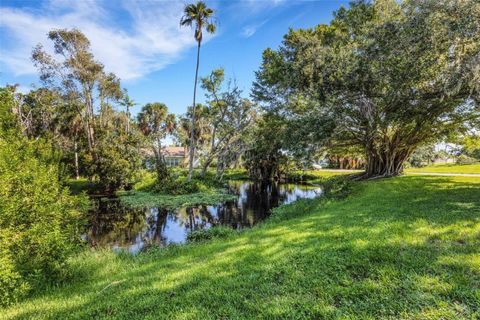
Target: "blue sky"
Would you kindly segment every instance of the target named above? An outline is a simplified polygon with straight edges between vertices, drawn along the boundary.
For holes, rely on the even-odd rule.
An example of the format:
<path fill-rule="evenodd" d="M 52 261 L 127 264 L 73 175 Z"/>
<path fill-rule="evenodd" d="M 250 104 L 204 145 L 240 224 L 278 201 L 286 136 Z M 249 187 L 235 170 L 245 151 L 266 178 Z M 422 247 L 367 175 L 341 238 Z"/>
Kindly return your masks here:
<path fill-rule="evenodd" d="M 112 71 L 122 79 L 122 86 L 127 88 L 131 97 L 141 105 L 134 107 L 133 113 L 137 112 L 142 104 L 156 101 L 166 103 L 172 113 L 182 114 L 191 103 L 196 53 L 192 30 L 178 27 L 183 7 L 189 1 L 131 0 L 0 0 L 0 85 L 19 83 L 25 92 L 33 84 L 38 84 L 38 76 L 30 60 L 30 52 L 37 43 L 43 43 L 47 50 L 52 50 L 45 35 L 50 29 L 78 27 L 90 39 L 94 56 L 106 66 L 106 71 Z M 332 18 L 332 13 L 342 5 L 347 5 L 349 1 L 337 0 L 308 1 L 268 0 L 219 1 L 206 1 L 216 12 L 218 31 L 213 37 L 207 37 L 202 45 L 200 75 L 205 77 L 213 68 L 224 67 L 227 77 L 235 77 L 247 96 L 255 73 L 260 64 L 262 51 L 268 47 L 275 48 L 279 46 L 285 33 L 291 28 L 297 29 L 315 26 L 320 23 L 328 23 Z M 197 99 L 201 102 L 205 98 L 201 89 Z"/>

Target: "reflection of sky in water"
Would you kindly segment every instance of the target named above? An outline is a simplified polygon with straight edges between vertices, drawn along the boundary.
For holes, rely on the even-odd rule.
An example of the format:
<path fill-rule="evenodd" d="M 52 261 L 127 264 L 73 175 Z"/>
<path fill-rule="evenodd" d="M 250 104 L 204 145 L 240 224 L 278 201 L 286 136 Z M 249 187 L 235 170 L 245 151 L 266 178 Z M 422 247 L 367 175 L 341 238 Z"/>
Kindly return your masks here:
<path fill-rule="evenodd" d="M 241 228 L 250 227 L 269 216 L 272 208 L 295 201 L 301 198 L 312 198 L 321 195 L 321 189 L 302 185 L 282 184 L 275 184 L 264 187 L 248 182 L 231 182 L 231 191 L 239 196 L 237 200 L 213 206 L 202 206 L 187 208 L 181 208 L 174 211 L 167 211 L 161 208 L 150 208 L 142 210 L 134 210 L 123 207 L 116 201 L 112 201 L 100 204 L 96 211 L 91 212 L 90 230 L 84 237 L 91 245 L 111 247 L 115 250 L 126 249 L 134 253 L 149 245 L 155 245 L 164 246 L 171 243 L 179 243 L 184 242 L 189 231 L 209 228 L 215 225 L 226 225 L 235 228 Z"/>

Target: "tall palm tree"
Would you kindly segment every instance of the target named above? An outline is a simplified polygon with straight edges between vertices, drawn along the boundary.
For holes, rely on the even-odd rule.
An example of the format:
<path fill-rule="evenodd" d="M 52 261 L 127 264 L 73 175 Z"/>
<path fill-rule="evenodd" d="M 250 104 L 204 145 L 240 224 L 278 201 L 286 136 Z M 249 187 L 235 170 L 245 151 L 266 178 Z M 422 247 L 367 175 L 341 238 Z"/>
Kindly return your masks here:
<path fill-rule="evenodd" d="M 180 21 L 180 26 L 185 26 L 194 27 L 194 37 L 197 42 L 197 57 L 195 79 L 194 85 L 193 102 L 192 106 L 193 110 L 192 115 L 192 126 L 190 143 L 189 162 L 189 173 L 188 180 L 190 181 L 192 177 L 195 146 L 195 119 L 196 97 L 196 91 L 198 79 L 198 75 L 200 55 L 200 49 L 203 36 L 203 31 L 204 29 L 209 33 L 213 34 L 217 28 L 213 20 L 213 15 L 214 11 L 206 6 L 206 5 L 203 1 L 199 1 L 195 4 L 190 4 L 185 6 L 183 15 Z"/>

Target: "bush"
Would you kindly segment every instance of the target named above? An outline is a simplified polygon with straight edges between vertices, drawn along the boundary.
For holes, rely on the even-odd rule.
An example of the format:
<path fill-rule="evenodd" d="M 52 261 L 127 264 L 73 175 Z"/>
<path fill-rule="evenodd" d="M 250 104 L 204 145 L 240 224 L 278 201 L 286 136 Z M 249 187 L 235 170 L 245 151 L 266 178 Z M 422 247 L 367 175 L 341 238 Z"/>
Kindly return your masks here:
<path fill-rule="evenodd" d="M 187 242 L 200 242 L 212 239 L 221 238 L 226 238 L 232 235 L 237 231 L 229 227 L 221 226 L 215 226 L 208 229 L 201 229 L 192 231 L 187 234 Z"/>
<path fill-rule="evenodd" d="M 134 184 L 133 189 L 136 190 L 145 191 L 149 191 L 153 189 L 155 187 L 156 183 L 156 177 L 155 173 L 143 169 L 137 171 L 138 179 L 138 181 Z"/>
<path fill-rule="evenodd" d="M 123 137 L 115 140 L 115 137 L 106 137 L 104 140 L 98 141 L 94 151 L 94 155 L 85 154 L 86 159 L 85 163 L 89 165 L 87 170 L 90 176 L 97 184 L 101 191 L 110 193 L 122 188 L 129 189 L 138 179 L 137 171 L 140 166 L 141 162 L 138 154 L 136 137 L 128 138 Z"/>
<path fill-rule="evenodd" d="M 479 161 L 476 159 L 462 154 L 456 158 L 456 164 L 462 165 L 469 164 L 473 164 Z"/>
<path fill-rule="evenodd" d="M 197 176 L 193 176 L 192 180 L 188 182 L 186 171 L 176 171 L 171 173 L 168 178 L 162 181 L 156 181 L 153 191 L 161 194 L 176 195 L 181 195 L 194 193 L 201 192 L 207 192 L 224 187 L 224 183 L 217 180 L 213 174 L 207 172 L 207 174 L 203 177 Z"/>
<path fill-rule="evenodd" d="M 0 216 L 0 302 L 5 305 L 16 301 L 27 292 L 28 288 L 36 287 L 48 280 L 56 279 L 64 273 L 67 258 L 80 244 L 81 224 L 80 213 L 86 202 L 82 201 L 83 197 L 76 197 L 69 195 L 68 190 L 60 185 L 58 177 L 58 164 L 51 159 L 47 161 L 45 142 L 39 141 L 29 141 L 17 134 L 0 134 Z M 42 158 L 37 158 L 38 150 L 42 150 Z"/>
<path fill-rule="evenodd" d="M 347 197 L 351 193 L 353 186 L 353 182 L 350 177 L 346 176 L 335 176 L 328 179 L 322 184 L 323 190 L 323 197 L 330 199 L 343 199 Z"/>
<path fill-rule="evenodd" d="M 199 186 L 196 180 L 189 181 L 183 177 L 176 178 L 170 177 L 163 181 L 156 184 L 153 191 L 163 194 L 174 195 L 180 195 L 199 192 Z"/>
<path fill-rule="evenodd" d="M 7 305 L 17 301 L 25 295 L 29 289 L 28 283 L 24 281 L 18 271 L 15 270 L 14 260 L 10 248 L 10 239 L 14 236 L 5 230 L 1 231 L 0 238 L 0 305 Z"/>

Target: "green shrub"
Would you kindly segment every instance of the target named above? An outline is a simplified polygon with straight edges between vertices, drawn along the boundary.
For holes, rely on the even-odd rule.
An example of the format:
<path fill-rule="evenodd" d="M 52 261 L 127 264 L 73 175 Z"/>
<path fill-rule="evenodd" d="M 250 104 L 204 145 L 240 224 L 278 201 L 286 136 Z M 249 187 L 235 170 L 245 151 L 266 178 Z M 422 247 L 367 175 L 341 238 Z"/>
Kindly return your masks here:
<path fill-rule="evenodd" d="M 137 171 L 138 181 L 134 184 L 133 189 L 136 190 L 143 191 L 147 191 L 151 190 L 155 187 L 156 181 L 156 177 L 155 173 L 143 169 Z"/>
<path fill-rule="evenodd" d="M 200 242 L 212 239 L 219 238 L 226 238 L 236 233 L 234 229 L 224 226 L 215 226 L 208 229 L 201 229 L 192 231 L 187 234 L 187 242 Z"/>
<path fill-rule="evenodd" d="M 182 177 L 176 178 L 170 177 L 162 182 L 155 184 L 154 191 L 161 194 L 176 195 L 180 195 L 194 193 L 199 192 L 199 188 L 197 180 L 188 181 L 187 178 Z"/>
<path fill-rule="evenodd" d="M 215 175 L 208 173 L 203 177 L 198 176 L 194 175 L 191 181 L 188 181 L 188 178 L 184 171 L 173 171 L 167 179 L 160 182 L 158 180 L 153 188 L 153 191 L 161 194 L 176 195 L 182 195 L 195 193 L 202 192 L 209 192 L 224 187 L 224 183 L 216 179 Z"/>
<path fill-rule="evenodd" d="M 467 164 L 473 164 L 478 162 L 478 160 L 476 159 L 463 154 L 462 154 L 456 158 L 456 164 L 464 165 Z"/>
<path fill-rule="evenodd" d="M 335 176 L 328 179 L 322 183 L 323 191 L 323 197 L 330 199 L 342 199 L 347 197 L 351 193 L 352 189 L 353 182 L 350 177 L 346 176 Z"/>
<path fill-rule="evenodd" d="M 37 287 L 49 280 L 56 279 L 64 274 L 67 257 L 77 248 L 81 242 L 80 236 L 81 230 L 81 217 L 80 213 L 86 202 L 83 196 L 76 197 L 69 195 L 68 189 L 61 186 L 58 178 L 59 174 L 58 164 L 51 159 L 47 161 L 45 142 L 39 141 L 30 141 L 17 134 L 10 133 L 0 135 L 0 231 L 1 263 L 0 271 L 1 295 L 0 300 L 2 304 L 7 304 L 15 301 L 25 294 L 29 287 Z M 37 158 L 39 149 L 42 150 L 42 158 Z"/>
<path fill-rule="evenodd" d="M 123 145 L 116 141 L 112 137 L 98 143 L 94 151 L 94 156 L 86 153 L 84 162 L 88 164 L 87 173 L 92 178 L 103 192 L 112 192 L 122 188 L 129 189 L 138 179 L 136 172 L 140 164 L 140 160 L 135 145 L 131 145 L 127 142 Z"/>
<path fill-rule="evenodd" d="M 406 162 L 408 164 L 412 167 L 416 167 L 419 168 L 427 166 L 434 162 L 435 158 L 439 156 L 439 155 L 435 150 L 434 145 L 430 144 L 428 144 L 419 147 L 416 149 Z"/>
<path fill-rule="evenodd" d="M 10 240 L 14 235 L 7 231 L 2 229 L 2 233 L 0 235 L 0 305 L 7 305 L 16 302 L 28 292 L 30 286 L 24 280 L 18 271 L 16 271 L 15 265 L 10 246 Z"/>
<path fill-rule="evenodd" d="M 248 175 L 245 169 L 229 169 L 225 171 L 223 178 L 225 180 L 245 180 L 249 179 Z"/>

